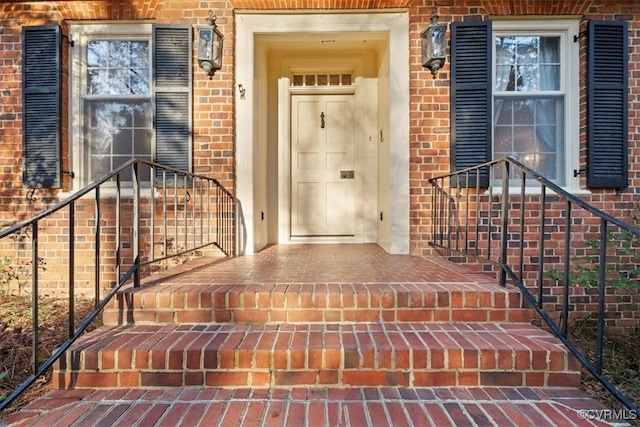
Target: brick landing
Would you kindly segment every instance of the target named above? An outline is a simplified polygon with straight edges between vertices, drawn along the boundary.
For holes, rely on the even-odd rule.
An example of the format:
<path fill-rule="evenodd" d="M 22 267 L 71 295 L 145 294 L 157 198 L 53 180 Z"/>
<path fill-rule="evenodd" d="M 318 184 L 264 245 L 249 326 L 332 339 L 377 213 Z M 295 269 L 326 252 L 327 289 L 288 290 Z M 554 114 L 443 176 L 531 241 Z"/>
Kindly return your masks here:
<path fill-rule="evenodd" d="M 579 410 L 605 409 L 576 388 L 579 383 L 579 365 L 555 337 L 531 325 L 531 313 L 522 307 L 522 298 L 514 289 L 497 287 L 495 278 L 470 271 L 438 257 L 391 256 L 376 245 L 277 245 L 251 256 L 215 261 L 200 260 L 147 279 L 142 289 L 127 289 L 104 311 L 107 325 L 82 337 L 59 363 L 54 373 L 54 385 L 59 388 L 8 419 L 20 425 L 281 425 L 294 426 L 435 425 L 536 425 L 612 425 L 581 419 Z"/>

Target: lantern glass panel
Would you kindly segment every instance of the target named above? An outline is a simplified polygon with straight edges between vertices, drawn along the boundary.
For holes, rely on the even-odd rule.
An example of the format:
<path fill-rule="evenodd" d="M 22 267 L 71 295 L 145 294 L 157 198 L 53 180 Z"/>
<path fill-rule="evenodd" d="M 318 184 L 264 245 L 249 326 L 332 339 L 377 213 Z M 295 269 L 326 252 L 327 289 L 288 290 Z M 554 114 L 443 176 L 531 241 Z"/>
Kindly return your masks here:
<path fill-rule="evenodd" d="M 444 58 L 446 55 L 445 27 L 441 25 L 431 27 L 430 36 L 430 54 L 431 58 Z"/>
<path fill-rule="evenodd" d="M 214 68 L 216 69 L 220 69 L 222 65 L 223 38 L 221 34 L 216 30 L 214 30 L 213 35 L 213 39 L 211 44 L 213 57 L 211 60 Z"/>
<path fill-rule="evenodd" d="M 203 60 L 211 61 L 213 57 L 213 46 L 212 42 L 213 38 L 213 28 L 199 28 L 198 47 L 198 59 Z"/>

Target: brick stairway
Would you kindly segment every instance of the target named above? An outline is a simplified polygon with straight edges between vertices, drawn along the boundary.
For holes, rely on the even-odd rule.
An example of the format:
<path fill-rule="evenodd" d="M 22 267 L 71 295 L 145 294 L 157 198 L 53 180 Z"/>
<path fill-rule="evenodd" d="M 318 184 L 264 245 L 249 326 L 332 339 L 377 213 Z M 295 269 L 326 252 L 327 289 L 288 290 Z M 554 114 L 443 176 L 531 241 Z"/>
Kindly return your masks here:
<path fill-rule="evenodd" d="M 123 292 L 104 314 L 105 326 L 81 340 L 59 365 L 54 380 L 55 386 L 65 388 L 195 386 L 225 387 L 344 386 L 579 386 L 579 366 L 554 337 L 532 325 L 530 311 L 521 308 L 521 294 L 488 283 L 408 284 L 279 284 L 160 286 Z"/>
<path fill-rule="evenodd" d="M 510 419 L 514 425 L 594 425 L 577 418 L 567 402 L 590 409 L 603 407 L 577 390 L 580 382 L 579 364 L 555 337 L 531 324 L 532 311 L 522 308 L 522 298 L 516 290 L 496 286 L 494 278 L 468 271 L 441 258 L 390 256 L 375 245 L 294 245 L 272 247 L 253 257 L 239 257 L 212 264 L 188 264 L 179 275 L 155 276 L 139 289 L 126 289 L 104 310 L 104 326 L 82 337 L 54 368 L 53 383 L 59 390 L 35 403 L 28 414 L 44 423 L 45 411 L 57 403 L 81 400 L 84 405 L 104 399 L 103 410 L 122 404 L 122 417 L 137 409 L 152 416 L 148 407 L 166 402 L 160 416 L 189 396 L 210 396 L 200 402 L 211 410 L 216 402 L 229 406 L 239 392 L 243 408 L 234 420 L 243 425 L 253 413 L 247 408 L 260 402 L 263 417 L 278 417 L 277 425 L 309 425 L 310 407 L 302 411 L 307 423 L 294 423 L 288 411 L 295 401 L 310 406 L 316 398 L 324 403 L 325 420 L 334 404 L 381 401 L 390 420 L 393 402 L 400 402 L 406 417 L 410 403 L 429 395 L 457 399 L 465 395 L 469 406 L 461 415 L 441 401 L 437 405 L 454 425 L 456 416 L 470 416 L 478 404 L 484 417 Z M 532 413 L 524 416 L 510 400 L 514 394 L 518 405 L 533 399 Z M 375 424 L 376 416 L 367 405 L 363 424 Z M 284 412 L 265 413 L 267 404 L 289 408 Z M 221 402 L 213 398 L 226 389 L 230 393 Z M 425 417 L 425 403 L 420 406 L 422 413 L 414 416 Z M 130 389 L 134 401 L 124 399 Z"/>

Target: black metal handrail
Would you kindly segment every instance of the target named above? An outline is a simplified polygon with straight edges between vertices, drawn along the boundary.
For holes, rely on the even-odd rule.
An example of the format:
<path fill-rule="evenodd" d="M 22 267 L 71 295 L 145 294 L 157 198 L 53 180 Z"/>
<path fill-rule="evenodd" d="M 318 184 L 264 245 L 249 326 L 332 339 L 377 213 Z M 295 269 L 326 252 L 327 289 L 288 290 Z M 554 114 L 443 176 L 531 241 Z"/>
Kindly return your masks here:
<path fill-rule="evenodd" d="M 486 262 L 499 272 L 500 286 L 506 286 L 507 278 L 516 285 L 529 303 L 549 327 L 592 375 L 628 409 L 640 414 L 640 409 L 603 375 L 603 357 L 605 329 L 605 296 L 612 287 L 610 278 L 611 264 L 621 256 L 608 246 L 611 229 L 640 240 L 640 230 L 611 216 L 566 191 L 554 183 L 512 158 L 503 158 L 428 180 L 432 185 L 432 222 L 431 245 L 440 250 Z M 574 345 L 568 334 L 572 270 L 579 258 L 590 250 L 596 263 L 589 272 L 597 277 L 594 284 L 598 292 L 596 361 L 592 362 Z M 562 285 L 562 304 L 559 323 L 554 320 L 552 311 L 544 307 L 545 297 L 551 294 L 550 284 L 558 280 Z M 586 239 L 571 239 L 574 232 L 593 236 L 591 248 L 579 247 Z M 553 240 L 554 234 L 564 242 L 559 249 L 545 248 L 545 241 Z M 552 218 L 547 212 L 553 208 L 562 212 L 561 218 Z M 580 209 L 579 214 L 573 213 L 575 208 Z"/>
<path fill-rule="evenodd" d="M 9 405 L 51 367 L 54 363 L 92 323 L 100 312 L 125 283 L 132 281 L 134 287 L 139 287 L 143 267 L 171 258 L 178 257 L 212 246 L 218 247 L 227 257 L 235 255 L 235 197 L 215 179 L 186 172 L 141 159 L 132 159 L 61 202 L 31 218 L 0 232 L 0 241 L 20 234 L 30 236 L 31 272 L 33 342 L 32 347 L 33 374 L 6 398 L 0 402 L 0 412 Z M 39 252 L 39 231 L 41 224 L 60 212 L 67 212 L 67 236 L 62 240 L 68 247 L 68 276 L 69 338 L 43 363 L 39 364 L 38 314 L 41 273 L 39 269 L 42 260 L 46 261 L 47 255 Z M 94 281 L 95 307 L 79 326 L 75 328 L 76 264 L 76 246 L 79 240 L 76 209 L 80 205 L 92 204 L 92 194 L 95 201 L 93 219 Z M 102 247 L 101 242 L 107 228 L 112 230 L 115 247 L 113 265 L 107 265 L 101 258 L 112 254 Z M 114 285 L 101 300 L 101 277 L 110 267 L 116 279 Z M 161 239 L 160 254 L 155 248 L 158 235 Z M 146 241 L 149 250 L 142 250 Z M 113 207 L 106 213 L 105 205 Z M 147 182 L 140 178 L 145 175 Z"/>

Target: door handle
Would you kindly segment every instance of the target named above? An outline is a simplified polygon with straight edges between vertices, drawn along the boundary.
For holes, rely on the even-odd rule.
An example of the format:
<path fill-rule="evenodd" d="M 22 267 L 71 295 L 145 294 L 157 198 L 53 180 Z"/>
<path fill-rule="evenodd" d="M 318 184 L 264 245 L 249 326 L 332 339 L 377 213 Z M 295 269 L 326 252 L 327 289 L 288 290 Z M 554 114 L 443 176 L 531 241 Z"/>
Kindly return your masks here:
<path fill-rule="evenodd" d="M 323 130 L 325 127 L 325 117 L 324 112 L 321 112 L 320 118 L 321 120 L 321 124 L 320 126 Z"/>
<path fill-rule="evenodd" d="M 352 170 L 348 170 L 350 171 L 340 171 L 340 178 L 343 179 L 354 179 L 354 171 Z"/>

